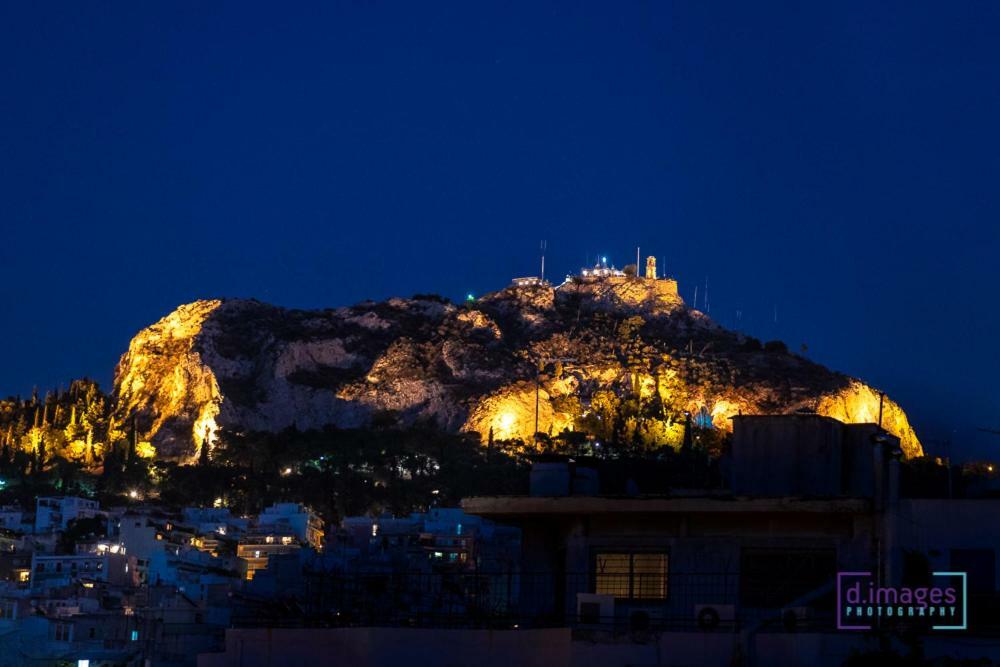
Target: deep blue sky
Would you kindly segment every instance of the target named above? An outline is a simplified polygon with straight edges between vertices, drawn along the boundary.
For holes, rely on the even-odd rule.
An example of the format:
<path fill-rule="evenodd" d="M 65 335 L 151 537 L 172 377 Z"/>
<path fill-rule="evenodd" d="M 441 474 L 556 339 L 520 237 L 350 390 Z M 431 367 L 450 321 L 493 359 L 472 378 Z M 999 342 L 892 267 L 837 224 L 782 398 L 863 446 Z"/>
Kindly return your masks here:
<path fill-rule="evenodd" d="M 549 275 L 564 275 L 601 251 L 621 266 L 634 256 L 636 244 L 664 259 L 686 298 L 709 278 L 712 315 L 729 327 L 741 308 L 743 329 L 763 338 L 783 337 L 796 350 L 804 341 L 815 360 L 868 380 L 902 402 L 924 440 L 952 437 L 965 458 L 1000 452 L 1000 438 L 976 433 L 975 426 L 1000 427 L 1000 316 L 996 310 L 1000 259 L 1000 4 L 993 2 L 801 3 L 685 2 L 574 4 L 456 2 L 447 4 L 360 0 L 309 7 L 301 3 L 5 3 L 0 10 L 0 394 L 23 393 L 87 374 L 106 384 L 131 335 L 184 301 L 220 295 L 254 297 L 286 306 L 319 307 L 433 290 L 455 298 L 503 287 L 511 276 L 534 272 L 539 238 L 549 239 Z"/>

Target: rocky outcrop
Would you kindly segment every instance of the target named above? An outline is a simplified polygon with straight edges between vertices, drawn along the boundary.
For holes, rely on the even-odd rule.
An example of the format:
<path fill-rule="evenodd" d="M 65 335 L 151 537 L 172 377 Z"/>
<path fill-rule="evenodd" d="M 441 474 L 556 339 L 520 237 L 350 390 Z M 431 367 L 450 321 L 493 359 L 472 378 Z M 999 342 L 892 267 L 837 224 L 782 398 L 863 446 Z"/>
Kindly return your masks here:
<path fill-rule="evenodd" d="M 652 315 L 667 315 L 683 308 L 684 304 L 678 293 L 676 280 L 668 279 L 646 279 L 624 276 L 617 276 L 600 279 L 586 279 L 578 278 L 569 280 L 558 288 L 558 298 L 565 300 L 576 300 L 586 309 L 638 313 Z"/>
<path fill-rule="evenodd" d="M 627 278 L 612 281 L 508 288 L 461 307 L 436 297 L 416 297 L 321 311 L 289 310 L 249 300 L 209 300 L 185 305 L 137 334 L 116 370 L 115 398 L 121 418 L 135 418 L 140 438 L 150 440 L 163 458 L 191 462 L 220 428 L 277 431 L 287 428 L 358 427 L 387 410 L 403 424 L 430 419 L 446 430 L 475 430 L 484 438 L 533 440 L 536 410 L 539 431 L 555 436 L 567 429 L 655 445 L 678 445 L 685 412 L 694 415 L 701 426 L 729 429 L 731 415 L 811 410 L 853 423 L 876 420 L 879 394 L 861 381 L 838 374 L 775 346 L 766 346 L 724 329 L 680 301 L 674 281 Z M 883 424 L 900 438 L 907 455 L 920 454 L 920 445 L 902 410 L 888 399 L 883 406 Z"/>
<path fill-rule="evenodd" d="M 213 332 L 208 318 L 223 304 L 218 300 L 206 300 L 184 305 L 135 336 L 120 361 L 115 375 L 115 398 L 120 411 L 127 417 L 134 417 L 146 435 L 152 435 L 167 455 L 186 454 L 210 437 L 216 428 L 216 417 L 224 400 L 217 379 L 225 360 L 209 357 L 203 359 L 201 342 Z"/>

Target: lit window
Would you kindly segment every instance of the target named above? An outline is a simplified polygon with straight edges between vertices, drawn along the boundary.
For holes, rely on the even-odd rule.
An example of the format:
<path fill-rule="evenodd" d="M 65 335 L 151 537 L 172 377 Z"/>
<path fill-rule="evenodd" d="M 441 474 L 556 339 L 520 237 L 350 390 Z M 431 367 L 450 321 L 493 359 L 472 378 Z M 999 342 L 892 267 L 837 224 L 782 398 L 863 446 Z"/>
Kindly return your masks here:
<path fill-rule="evenodd" d="M 596 585 L 595 590 L 596 594 L 611 595 L 617 598 L 630 598 L 630 583 L 629 579 L 631 563 L 630 554 L 598 554 L 596 561 Z"/>
<path fill-rule="evenodd" d="M 139 637 L 139 631 L 137 630 L 132 630 L 130 635 L 131 641 L 137 641 Z"/>
<path fill-rule="evenodd" d="M 664 553 L 651 553 L 601 553 L 596 556 L 595 569 L 595 592 L 623 599 L 665 599 L 667 591 L 668 556 Z"/>

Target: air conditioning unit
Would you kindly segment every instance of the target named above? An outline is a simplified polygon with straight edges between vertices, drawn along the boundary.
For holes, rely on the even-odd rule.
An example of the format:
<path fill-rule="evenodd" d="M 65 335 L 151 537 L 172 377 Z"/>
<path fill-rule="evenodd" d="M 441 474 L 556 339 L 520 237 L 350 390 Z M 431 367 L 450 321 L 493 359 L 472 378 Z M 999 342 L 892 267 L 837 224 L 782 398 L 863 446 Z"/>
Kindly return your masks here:
<path fill-rule="evenodd" d="M 815 616 L 815 612 L 812 607 L 804 606 L 802 607 L 788 607 L 783 610 L 783 613 L 791 612 L 796 618 L 801 620 L 813 618 Z"/>
<path fill-rule="evenodd" d="M 704 630 L 711 630 L 716 628 L 722 623 L 732 623 L 736 619 L 735 605 L 725 604 L 694 604 L 694 619 L 698 628 Z"/>
<path fill-rule="evenodd" d="M 615 616 L 615 599 L 613 595 L 582 593 L 577 593 L 577 619 L 580 624 L 597 626 L 603 624 L 612 624 Z"/>
<path fill-rule="evenodd" d="M 781 613 L 781 620 L 786 630 L 792 631 L 798 626 L 807 622 L 815 617 L 814 609 L 810 607 L 785 607 Z"/>

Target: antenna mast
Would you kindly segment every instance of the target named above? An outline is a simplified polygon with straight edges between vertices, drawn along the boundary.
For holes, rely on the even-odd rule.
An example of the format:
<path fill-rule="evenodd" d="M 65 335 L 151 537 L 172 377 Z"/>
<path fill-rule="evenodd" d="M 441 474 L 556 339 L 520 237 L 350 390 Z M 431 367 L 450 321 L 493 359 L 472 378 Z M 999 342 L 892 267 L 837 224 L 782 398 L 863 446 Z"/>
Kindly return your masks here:
<path fill-rule="evenodd" d="M 547 248 L 547 241 L 543 239 L 540 243 L 541 255 L 541 273 L 540 277 L 542 282 L 544 283 L 545 277 L 545 252 Z"/>

